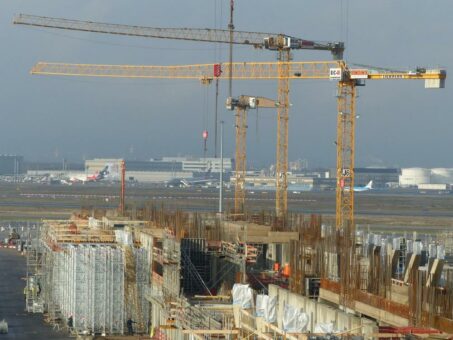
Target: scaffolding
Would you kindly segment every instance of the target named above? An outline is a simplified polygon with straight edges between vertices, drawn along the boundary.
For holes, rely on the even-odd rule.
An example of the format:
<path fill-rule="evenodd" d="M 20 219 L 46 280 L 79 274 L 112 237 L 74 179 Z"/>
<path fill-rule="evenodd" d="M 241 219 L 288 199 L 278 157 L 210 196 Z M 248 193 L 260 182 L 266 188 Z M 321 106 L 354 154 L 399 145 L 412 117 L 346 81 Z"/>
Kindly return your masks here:
<path fill-rule="evenodd" d="M 41 293 L 42 287 L 41 285 L 43 273 L 42 268 L 43 255 L 41 245 L 38 239 L 31 239 L 30 236 L 27 242 L 26 271 L 26 286 L 24 290 L 25 296 L 25 309 L 30 313 L 44 313 L 44 301 L 43 296 Z"/>
<path fill-rule="evenodd" d="M 58 240 L 47 237 L 52 233 L 48 230 L 41 239 L 42 262 L 39 266 L 41 275 L 39 281 L 42 288 L 41 296 L 44 301 L 48 321 L 54 325 L 60 327 L 66 324 L 68 317 L 73 316 L 73 332 L 78 333 L 123 334 L 125 318 L 124 311 L 124 254 L 121 248 L 112 244 L 105 244 L 85 243 L 77 244 L 66 242 L 56 244 Z M 32 262 L 33 252 L 29 252 L 30 262 Z M 47 225 L 47 229 L 51 230 L 52 226 Z"/>

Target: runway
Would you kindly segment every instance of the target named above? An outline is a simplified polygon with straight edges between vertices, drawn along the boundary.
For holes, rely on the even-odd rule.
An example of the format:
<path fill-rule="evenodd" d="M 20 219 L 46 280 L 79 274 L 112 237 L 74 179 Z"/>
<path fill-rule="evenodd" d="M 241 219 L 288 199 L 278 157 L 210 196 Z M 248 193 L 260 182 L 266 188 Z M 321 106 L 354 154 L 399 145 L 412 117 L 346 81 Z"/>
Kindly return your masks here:
<path fill-rule="evenodd" d="M 43 218 L 68 218 L 72 212 L 84 207 L 103 209 L 114 209 L 118 207 L 119 201 L 119 184 L 99 185 L 75 185 L 71 186 L 32 184 L 21 183 L 15 184 L 2 184 L 0 188 L 0 220 L 37 220 Z M 453 195 L 422 195 L 415 193 L 405 193 L 389 191 L 372 191 L 364 193 L 355 193 L 355 215 L 359 223 L 375 223 L 386 224 L 401 221 L 400 225 L 408 223 L 413 223 L 423 225 L 451 225 L 453 214 Z M 126 188 L 126 205 L 139 207 L 149 203 L 169 209 L 177 209 L 189 211 L 214 212 L 218 211 L 218 190 L 208 188 L 170 188 L 131 185 Z M 322 214 L 326 219 L 330 219 L 335 213 L 335 192 L 331 191 L 324 192 L 288 192 L 288 210 L 291 212 L 309 214 Z M 275 192 L 254 191 L 246 193 L 246 210 L 251 211 L 273 211 L 275 207 Z M 233 189 L 225 189 L 224 206 L 226 210 L 233 208 Z"/>

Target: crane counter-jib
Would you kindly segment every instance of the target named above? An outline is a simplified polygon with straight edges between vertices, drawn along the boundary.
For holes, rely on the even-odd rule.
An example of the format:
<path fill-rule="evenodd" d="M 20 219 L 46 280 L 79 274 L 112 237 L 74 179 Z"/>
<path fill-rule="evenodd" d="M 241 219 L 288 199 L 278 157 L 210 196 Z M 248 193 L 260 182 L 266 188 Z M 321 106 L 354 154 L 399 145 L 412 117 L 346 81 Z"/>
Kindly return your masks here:
<path fill-rule="evenodd" d="M 359 81 L 368 79 L 371 80 L 425 80 L 425 88 L 445 88 L 446 70 L 442 69 L 422 69 L 424 70 L 419 72 L 413 71 L 402 72 L 398 71 L 392 72 L 382 72 L 374 70 L 368 69 L 349 69 L 346 76 L 347 78 Z"/>
<path fill-rule="evenodd" d="M 32 69 L 30 73 L 40 75 L 81 76 L 125 78 L 151 78 L 184 79 L 204 79 L 209 78 L 228 79 L 230 64 L 207 64 L 166 66 L 136 65 L 108 65 L 53 63 L 39 62 Z M 282 77 L 278 69 L 281 63 L 275 62 L 237 62 L 232 64 L 233 76 L 234 79 L 266 80 L 279 79 Z M 330 70 L 334 68 L 337 69 L 344 69 L 344 63 L 337 61 L 326 61 L 314 62 L 311 61 L 307 62 L 288 62 L 290 69 L 288 79 L 330 79 Z"/>
<path fill-rule="evenodd" d="M 416 74 L 414 75 L 405 73 L 385 74 L 372 74 L 368 75 L 368 79 L 378 80 L 399 79 L 411 79 L 416 80 L 437 79 L 446 79 L 446 74 L 444 73 L 438 72 L 440 73 L 434 73 Z"/>
<path fill-rule="evenodd" d="M 376 80 L 424 80 L 425 88 L 430 89 L 436 89 L 445 88 L 446 70 L 428 70 L 423 73 L 410 73 L 412 72 L 404 73 L 393 73 L 369 74 L 367 79 Z"/>

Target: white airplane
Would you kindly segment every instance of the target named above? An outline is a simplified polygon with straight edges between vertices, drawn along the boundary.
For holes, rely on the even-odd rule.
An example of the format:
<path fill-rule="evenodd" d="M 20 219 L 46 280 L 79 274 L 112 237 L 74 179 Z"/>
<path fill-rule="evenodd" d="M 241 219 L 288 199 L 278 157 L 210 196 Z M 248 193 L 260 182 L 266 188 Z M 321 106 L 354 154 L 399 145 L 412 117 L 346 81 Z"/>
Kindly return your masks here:
<path fill-rule="evenodd" d="M 80 183 L 93 182 L 97 182 L 104 179 L 110 172 L 110 166 L 106 165 L 102 170 L 92 175 L 80 175 L 70 176 L 69 179 L 65 180 L 65 179 L 61 180 L 61 183 L 66 184 Z"/>
<path fill-rule="evenodd" d="M 368 191 L 373 189 L 373 181 L 371 180 L 366 186 L 360 187 L 353 187 L 353 191 L 356 192 L 361 192 Z"/>
<path fill-rule="evenodd" d="M 217 174 L 213 175 L 211 171 L 213 168 L 209 167 L 202 178 L 174 178 L 170 180 L 165 182 L 165 186 L 170 188 L 177 187 L 181 188 L 202 187 L 206 186 L 209 187 L 215 187 L 219 181 L 219 175 Z"/>

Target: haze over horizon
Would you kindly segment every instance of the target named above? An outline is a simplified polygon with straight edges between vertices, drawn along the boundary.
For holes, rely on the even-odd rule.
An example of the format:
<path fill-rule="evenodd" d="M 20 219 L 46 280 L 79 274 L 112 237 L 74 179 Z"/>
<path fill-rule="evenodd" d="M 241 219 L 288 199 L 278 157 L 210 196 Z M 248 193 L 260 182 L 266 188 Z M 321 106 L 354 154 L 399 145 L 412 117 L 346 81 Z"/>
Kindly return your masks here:
<path fill-rule="evenodd" d="M 22 155 L 28 160 L 58 161 L 64 158 L 75 162 L 85 158 L 118 157 L 142 159 L 165 156 L 186 155 L 203 156 L 201 131 L 209 129 L 208 155 L 213 156 L 215 86 L 203 87 L 198 81 L 109 79 L 30 76 L 29 71 L 37 61 L 80 63 L 159 65 L 226 62 L 228 58 L 228 45 L 139 38 L 34 28 L 12 24 L 13 16 L 20 13 L 155 27 L 227 28 L 229 0 L 194 0 L 190 2 L 152 1 L 136 0 L 133 5 L 119 0 L 83 0 L 75 2 L 67 0 L 43 0 L 38 3 L 28 0 L 5 0 L 0 7 L 0 36 L 4 49 L 0 56 L 2 89 L 0 96 L 3 114 L 0 129 L 0 153 Z M 420 0 L 382 1 L 361 0 L 317 1 L 283 0 L 279 1 L 235 0 L 235 26 L 236 30 L 280 32 L 307 39 L 330 41 L 346 41 L 346 62 L 412 70 L 417 66 L 453 68 L 453 45 L 447 41 L 453 30 L 453 22 L 450 18 L 453 7 L 451 0 L 440 0 L 433 3 Z M 441 90 L 426 90 L 422 81 L 368 81 L 366 87 L 359 89 L 356 143 L 356 165 L 444 167 L 453 167 L 453 158 L 451 154 L 453 117 L 451 113 L 453 98 L 447 77 L 446 88 Z M 292 81 L 290 96 L 292 105 L 290 111 L 289 160 L 307 159 L 312 166 L 335 167 L 336 110 L 335 83 L 327 81 Z M 275 163 L 276 111 L 263 109 L 258 111 L 250 111 L 248 125 L 248 158 L 251 164 L 264 165 Z M 225 155 L 234 156 L 234 113 L 224 110 L 224 102 L 227 95 L 227 82 L 220 84 L 219 107 L 220 118 L 225 121 Z M 234 81 L 233 95 L 244 94 L 277 98 L 276 82 Z M 241 46 L 234 46 L 234 61 L 275 61 L 276 53 Z M 331 60 L 330 53 L 294 51 L 294 60 Z"/>

